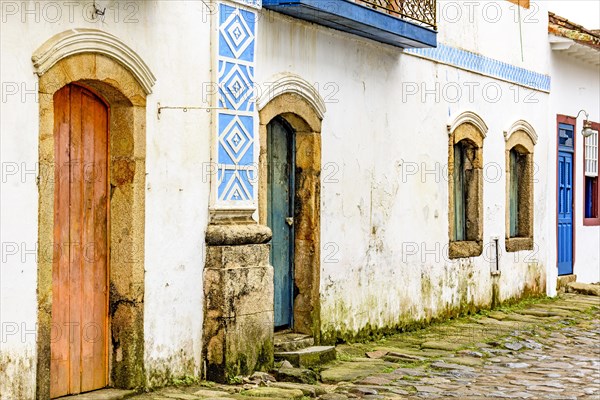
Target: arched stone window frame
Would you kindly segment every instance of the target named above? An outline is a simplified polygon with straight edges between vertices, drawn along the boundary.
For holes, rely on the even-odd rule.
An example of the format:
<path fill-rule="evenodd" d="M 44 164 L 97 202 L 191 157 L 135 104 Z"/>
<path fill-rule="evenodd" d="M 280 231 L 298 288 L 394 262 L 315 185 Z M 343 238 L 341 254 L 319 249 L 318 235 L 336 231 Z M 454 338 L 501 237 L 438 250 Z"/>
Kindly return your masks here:
<path fill-rule="evenodd" d="M 505 202 L 505 247 L 507 252 L 513 252 L 533 249 L 533 243 L 534 231 L 533 227 L 534 219 L 534 183 L 533 179 L 534 169 L 534 147 L 537 143 L 538 137 L 532 126 L 524 120 L 519 120 L 512 124 L 510 128 L 504 132 L 505 144 L 506 179 Z M 525 167 L 522 183 L 519 188 L 519 203 L 518 228 L 519 232 L 518 236 L 511 236 L 510 219 L 511 221 L 510 200 L 511 172 L 510 152 L 514 149 L 525 157 Z"/>
<path fill-rule="evenodd" d="M 488 127 L 480 116 L 470 111 L 465 111 L 452 120 L 447 126 L 448 136 L 448 197 L 449 247 L 448 254 L 451 259 L 481 256 L 483 249 L 483 143 L 487 133 Z M 455 229 L 455 196 L 454 173 L 455 169 L 454 160 L 454 146 L 464 140 L 468 141 L 475 149 L 475 157 L 473 161 L 475 185 L 470 196 L 475 203 L 475 207 L 469 207 L 467 219 L 474 221 L 471 227 L 468 240 L 456 240 Z"/>

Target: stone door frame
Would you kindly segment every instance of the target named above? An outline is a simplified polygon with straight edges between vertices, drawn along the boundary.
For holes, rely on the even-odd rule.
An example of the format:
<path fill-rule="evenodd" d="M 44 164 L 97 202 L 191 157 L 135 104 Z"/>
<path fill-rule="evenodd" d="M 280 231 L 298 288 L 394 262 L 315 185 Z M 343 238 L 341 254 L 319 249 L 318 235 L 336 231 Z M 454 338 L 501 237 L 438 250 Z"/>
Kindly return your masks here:
<path fill-rule="evenodd" d="M 293 310 L 294 332 L 312 335 L 317 343 L 320 341 L 320 221 L 321 129 L 325 106 L 319 95 L 307 82 L 296 76 L 288 74 L 270 87 L 269 98 L 259 99 L 259 136 L 260 142 L 258 208 L 260 224 L 266 225 L 268 192 L 267 183 L 268 176 L 267 159 L 267 126 L 276 116 L 284 119 L 294 132 L 296 143 L 295 164 L 296 182 L 295 186 L 294 239 L 294 291 Z"/>
<path fill-rule="evenodd" d="M 38 225 L 38 281 L 37 285 L 38 307 L 36 399 L 50 398 L 50 372 L 52 329 L 52 279 L 53 261 L 62 246 L 53 242 L 55 189 L 54 94 L 64 86 L 73 83 L 82 85 L 95 93 L 109 105 L 109 168 L 110 200 L 108 241 L 109 245 L 109 385 L 121 388 L 135 388 L 145 386 L 143 317 L 144 309 L 144 254 L 146 99 L 155 80 L 153 75 L 139 56 L 117 38 L 105 32 L 91 29 L 74 29 L 55 35 L 37 49 L 32 58 L 36 73 L 39 77 L 39 162 L 40 167 Z"/>

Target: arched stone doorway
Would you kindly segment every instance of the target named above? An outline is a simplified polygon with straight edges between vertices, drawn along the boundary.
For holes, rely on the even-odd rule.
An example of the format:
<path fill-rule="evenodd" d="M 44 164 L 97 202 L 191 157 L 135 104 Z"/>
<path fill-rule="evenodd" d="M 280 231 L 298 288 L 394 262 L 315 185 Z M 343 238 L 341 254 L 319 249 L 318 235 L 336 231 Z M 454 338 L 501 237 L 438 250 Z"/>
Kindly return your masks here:
<path fill-rule="evenodd" d="M 146 98 L 154 81 L 152 74 L 135 53 L 111 34 L 93 30 L 71 30 L 55 36 L 49 40 L 36 51 L 32 59 L 39 78 L 39 110 L 40 114 L 39 151 L 40 177 L 57 176 L 56 136 L 57 124 L 55 94 L 67 85 L 74 84 L 87 90 L 106 102 L 108 111 L 108 208 L 107 213 L 108 277 L 107 331 L 108 385 L 122 388 L 143 387 L 145 382 L 144 365 L 143 302 L 144 298 L 144 223 Z M 57 190 L 56 179 L 40 179 L 39 190 L 38 310 L 37 399 L 50 398 L 51 374 L 51 342 L 59 330 L 53 324 L 53 274 L 64 243 L 56 243 L 54 234 L 57 224 L 55 201 Z"/>
<path fill-rule="evenodd" d="M 258 103 L 262 106 L 259 112 L 260 122 L 259 132 L 260 140 L 259 169 L 259 224 L 267 225 L 269 191 L 268 182 L 268 126 L 274 120 L 280 121 L 291 131 L 294 137 L 294 154 L 293 221 L 293 249 L 292 253 L 293 275 L 292 311 L 293 327 L 294 332 L 312 335 L 317 343 L 320 341 L 320 305 L 319 301 L 320 277 L 320 192 L 321 154 L 321 125 L 325 107 L 318 95 L 311 86 L 297 77 L 279 80 L 279 85 L 273 85 L 270 93 L 273 97 Z"/>

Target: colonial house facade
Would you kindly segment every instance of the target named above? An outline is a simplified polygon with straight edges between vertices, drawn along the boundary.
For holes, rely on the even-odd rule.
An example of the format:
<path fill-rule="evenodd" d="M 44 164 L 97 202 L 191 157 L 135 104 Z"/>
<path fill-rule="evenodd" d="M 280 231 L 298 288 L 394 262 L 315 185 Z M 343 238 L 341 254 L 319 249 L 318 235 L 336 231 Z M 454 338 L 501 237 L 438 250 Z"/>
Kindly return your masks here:
<path fill-rule="evenodd" d="M 556 272 L 561 277 L 575 279 L 582 282 L 600 282 L 600 228 L 598 170 L 598 141 L 600 102 L 598 94 L 600 90 L 600 32 L 587 29 L 550 12 L 549 19 L 549 39 L 551 52 L 550 61 L 553 84 L 550 99 L 550 126 L 556 130 L 556 140 L 549 154 L 550 158 L 549 163 L 557 173 L 554 184 L 550 188 L 556 187 L 557 247 L 557 269 L 549 272 Z M 587 127 L 591 128 L 591 133 L 587 138 L 581 134 Z"/>
<path fill-rule="evenodd" d="M 284 0 L 145 1 L 89 0 L 70 2 L 2 2 L 1 68 L 2 74 L 2 268 L 0 272 L 0 399 L 47 399 L 104 388 L 152 388 L 186 376 L 222 381 L 273 365 L 275 333 L 283 331 L 306 335 L 317 344 L 329 344 L 407 328 L 531 295 L 556 294 L 557 262 L 557 174 L 562 124 L 571 124 L 575 149 L 574 272 L 588 280 L 597 280 L 592 263 L 597 263 L 598 226 L 593 226 L 593 210 L 583 218 L 582 187 L 596 188 L 592 142 L 587 142 L 585 174 L 580 121 L 558 119 L 586 108 L 590 121 L 598 121 L 598 64 L 581 64 L 562 54 L 548 34 L 547 3 L 521 0 L 477 3 L 365 0 Z M 570 62 L 582 70 L 578 85 L 558 84 L 561 96 L 554 96 L 551 75 L 570 80 Z"/>

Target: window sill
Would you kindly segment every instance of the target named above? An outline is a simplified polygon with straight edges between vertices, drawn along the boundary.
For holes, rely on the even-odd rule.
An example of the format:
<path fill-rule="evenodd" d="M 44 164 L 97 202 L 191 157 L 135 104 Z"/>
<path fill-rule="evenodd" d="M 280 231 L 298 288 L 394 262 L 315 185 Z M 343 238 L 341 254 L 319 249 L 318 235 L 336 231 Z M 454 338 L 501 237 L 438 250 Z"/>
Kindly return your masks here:
<path fill-rule="evenodd" d="M 476 257 L 481 255 L 483 251 L 483 246 L 482 241 L 451 241 L 449 244 L 449 258 L 452 259 L 461 258 Z"/>
<path fill-rule="evenodd" d="M 583 221 L 583 225 L 586 226 L 600 226 L 600 218 L 584 218 Z"/>
<path fill-rule="evenodd" d="M 526 250 L 533 250 L 533 237 L 514 237 L 510 238 L 506 238 L 505 245 L 507 252 L 516 252 Z"/>

